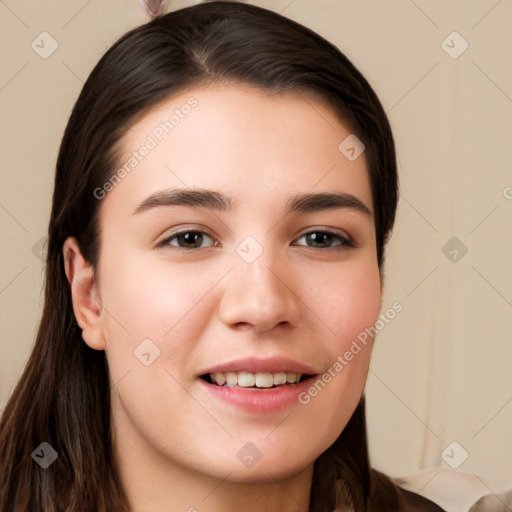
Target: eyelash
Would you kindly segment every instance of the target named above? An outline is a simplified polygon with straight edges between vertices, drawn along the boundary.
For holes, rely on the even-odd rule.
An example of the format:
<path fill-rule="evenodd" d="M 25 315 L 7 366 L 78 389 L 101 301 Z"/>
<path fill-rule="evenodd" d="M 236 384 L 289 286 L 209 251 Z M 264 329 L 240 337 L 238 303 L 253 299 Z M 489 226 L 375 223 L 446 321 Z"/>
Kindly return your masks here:
<path fill-rule="evenodd" d="M 170 244 L 170 241 L 180 235 L 188 233 L 205 234 L 213 240 L 214 238 L 204 231 L 198 229 L 184 228 L 184 229 L 177 231 L 157 244 L 156 248 L 167 248 L 172 247 L 172 249 L 181 252 L 194 252 L 202 248 L 184 248 L 176 246 Z M 337 238 L 340 242 L 339 244 L 329 247 L 322 248 L 306 246 L 313 249 L 324 250 L 340 250 L 348 248 L 354 248 L 355 244 L 347 237 L 345 237 L 328 230 L 315 229 L 302 234 L 298 239 L 313 233 L 319 233 Z"/>

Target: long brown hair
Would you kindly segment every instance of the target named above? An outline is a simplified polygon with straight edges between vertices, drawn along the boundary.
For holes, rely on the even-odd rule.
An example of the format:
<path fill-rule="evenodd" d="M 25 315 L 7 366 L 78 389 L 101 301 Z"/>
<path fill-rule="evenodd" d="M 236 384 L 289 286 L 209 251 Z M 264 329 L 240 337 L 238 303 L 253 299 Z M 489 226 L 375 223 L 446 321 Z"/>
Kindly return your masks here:
<path fill-rule="evenodd" d="M 98 215 L 100 202 L 92 192 L 106 182 L 119 166 L 119 142 L 130 126 L 156 104 L 191 86 L 214 82 L 250 84 L 275 93 L 293 92 L 326 102 L 365 145 L 365 155 L 373 196 L 378 264 L 382 271 L 385 246 L 394 222 L 398 193 L 398 183 L 393 136 L 385 112 L 368 82 L 339 49 L 309 29 L 269 10 L 249 5 L 229 2 L 209 2 L 163 15 L 125 34 L 102 56 L 85 83 L 66 126 L 58 156 L 48 237 L 45 277 L 44 307 L 33 350 L 2 415 L 0 426 L 0 508 L 5 512 L 109 512 L 130 510 L 115 465 L 111 440 L 109 371 L 104 352 L 91 349 L 84 343 L 73 313 L 70 289 L 64 270 L 62 246 L 68 236 L 76 237 L 85 260 L 96 266 L 99 252 Z M 333 512 L 341 480 L 349 487 L 357 511 L 369 511 L 368 501 L 377 473 L 370 469 L 366 436 L 364 396 L 338 440 L 315 461 L 310 504 L 310 512 Z M 59 454 L 54 463 L 45 470 L 33 461 L 32 452 L 45 441 Z"/>

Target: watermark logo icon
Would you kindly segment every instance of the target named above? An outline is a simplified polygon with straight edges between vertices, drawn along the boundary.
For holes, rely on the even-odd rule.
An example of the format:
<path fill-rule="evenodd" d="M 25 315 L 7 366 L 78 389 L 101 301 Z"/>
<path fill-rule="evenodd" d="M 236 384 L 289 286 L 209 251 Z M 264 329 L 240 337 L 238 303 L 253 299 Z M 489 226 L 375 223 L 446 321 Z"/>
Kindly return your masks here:
<path fill-rule="evenodd" d="M 452 469 L 456 469 L 462 465 L 469 457 L 469 453 L 458 442 L 454 441 L 443 450 L 441 456 L 442 458 Z"/>
<path fill-rule="evenodd" d="M 253 263 L 263 252 L 263 247 L 259 244 L 255 238 L 251 236 L 247 236 L 235 249 L 236 253 L 247 263 Z"/>
<path fill-rule="evenodd" d="M 52 55 L 57 49 L 59 45 L 57 41 L 47 32 L 43 31 L 32 41 L 31 46 L 32 48 L 41 58 L 46 59 Z"/>
<path fill-rule="evenodd" d="M 262 453 L 252 442 L 247 442 L 237 453 L 238 458 L 246 467 L 251 468 L 262 458 Z"/>
<path fill-rule="evenodd" d="M 34 461 L 38 463 L 42 467 L 40 468 L 46 469 L 58 458 L 58 454 L 49 443 L 43 442 L 33 451 L 31 455 Z"/>
<path fill-rule="evenodd" d="M 441 43 L 441 47 L 452 59 L 456 59 L 460 57 L 467 49 L 469 47 L 469 43 L 464 39 L 460 33 L 454 31 L 447 36 Z"/>
<path fill-rule="evenodd" d="M 32 252 L 38 259 L 44 263 L 46 261 L 47 255 L 47 244 L 48 238 L 46 237 L 42 237 L 32 248 Z"/>
<path fill-rule="evenodd" d="M 146 366 L 149 366 L 160 356 L 161 352 L 157 345 L 150 339 L 146 338 L 135 348 L 133 352 L 135 356 L 140 362 Z"/>
<path fill-rule="evenodd" d="M 349 161 L 353 161 L 357 159 L 365 150 L 365 145 L 355 134 L 351 134 L 347 137 L 339 144 L 338 149 Z"/>
<path fill-rule="evenodd" d="M 452 237 L 442 248 L 443 254 L 453 263 L 457 263 L 465 256 L 468 251 L 467 247 L 460 239 L 456 237 Z"/>

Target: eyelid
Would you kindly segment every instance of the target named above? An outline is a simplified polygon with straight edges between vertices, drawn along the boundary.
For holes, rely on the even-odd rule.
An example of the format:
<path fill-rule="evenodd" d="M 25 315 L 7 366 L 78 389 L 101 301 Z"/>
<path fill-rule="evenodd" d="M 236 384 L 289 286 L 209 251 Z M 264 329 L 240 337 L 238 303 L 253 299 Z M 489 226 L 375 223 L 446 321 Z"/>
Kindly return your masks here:
<path fill-rule="evenodd" d="M 304 236 L 313 232 L 320 232 L 336 236 L 346 241 L 355 245 L 355 243 L 353 239 L 346 231 L 325 226 L 314 226 L 311 228 L 309 228 L 301 234 L 296 237 L 300 238 Z"/>
<path fill-rule="evenodd" d="M 156 243 L 155 248 L 167 247 L 169 246 L 175 249 L 189 252 L 199 249 L 186 249 L 175 246 L 170 246 L 170 240 L 179 235 L 185 233 L 191 232 L 204 234 L 206 235 L 216 242 L 215 236 L 208 231 L 205 227 L 193 226 L 187 226 L 182 228 L 179 228 L 165 236 L 162 240 Z"/>
<path fill-rule="evenodd" d="M 342 242 L 331 247 L 321 248 L 310 247 L 306 245 L 298 244 L 294 243 L 294 245 L 311 249 L 315 249 L 321 251 L 325 251 L 332 249 L 347 247 L 358 247 L 351 236 L 346 232 L 324 226 L 314 226 L 309 228 L 294 238 L 293 242 L 311 233 L 318 232 L 336 237 Z M 171 247 L 175 250 L 183 252 L 194 252 L 203 249 L 203 250 L 209 248 L 183 248 L 176 246 L 170 244 L 170 240 L 181 234 L 191 232 L 203 234 L 211 238 L 214 242 L 214 244 L 208 247 L 214 247 L 217 240 L 206 228 L 202 227 L 187 226 L 172 232 L 155 245 L 156 248 L 162 248 Z"/>

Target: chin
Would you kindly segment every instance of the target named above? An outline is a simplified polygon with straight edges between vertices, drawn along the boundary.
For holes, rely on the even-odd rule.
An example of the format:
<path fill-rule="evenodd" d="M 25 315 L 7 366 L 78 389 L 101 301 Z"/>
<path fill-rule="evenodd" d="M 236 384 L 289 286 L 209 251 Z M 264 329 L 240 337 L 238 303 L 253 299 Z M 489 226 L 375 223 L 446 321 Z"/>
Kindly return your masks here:
<path fill-rule="evenodd" d="M 237 468 L 229 475 L 228 479 L 233 482 L 251 484 L 257 485 L 270 484 L 290 478 L 306 470 L 313 461 L 308 464 L 300 460 L 295 464 L 288 462 L 279 465 L 275 460 L 263 462 L 263 458 L 251 468 Z"/>

